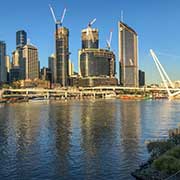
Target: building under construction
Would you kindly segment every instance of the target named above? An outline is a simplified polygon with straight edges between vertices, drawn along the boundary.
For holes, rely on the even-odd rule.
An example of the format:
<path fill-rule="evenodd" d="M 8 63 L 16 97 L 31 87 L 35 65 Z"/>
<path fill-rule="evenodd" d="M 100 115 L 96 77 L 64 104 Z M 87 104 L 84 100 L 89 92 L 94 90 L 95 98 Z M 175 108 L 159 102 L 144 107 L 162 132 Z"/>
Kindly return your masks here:
<path fill-rule="evenodd" d="M 55 40 L 56 38 L 56 54 L 57 72 L 57 83 L 58 83 L 62 86 L 68 86 L 68 75 L 69 69 L 68 71 L 69 63 L 69 30 L 66 28 L 64 27 L 60 27 L 56 29 Z"/>
<path fill-rule="evenodd" d="M 66 28 L 62 26 L 66 11 L 66 7 L 64 10 L 62 15 L 61 20 L 57 20 L 54 12 L 53 8 L 49 5 L 55 25 L 55 48 L 56 54 L 55 52 L 56 66 L 56 72 L 57 78 L 54 79 L 56 79 L 56 83 L 60 84 L 62 86 L 68 86 L 68 82 L 69 78 L 68 74 L 69 72 L 68 67 L 69 69 L 69 30 Z"/>
<path fill-rule="evenodd" d="M 80 67 L 80 75 L 83 77 L 111 77 L 111 78 L 115 76 L 115 56 L 113 52 L 105 49 L 83 49 L 79 51 Z"/>
<path fill-rule="evenodd" d="M 113 52 L 108 49 L 99 49 L 99 36 L 98 29 L 95 29 L 91 28 L 91 24 L 92 25 L 94 20 L 90 23 L 89 23 L 87 28 L 83 30 L 82 31 L 82 36 L 81 34 L 82 42 L 82 48 L 79 52 L 79 58 L 78 56 L 79 62 L 79 74 L 80 78 L 79 82 L 79 86 L 90 86 L 113 85 L 117 85 L 117 80 L 115 77 L 116 70 L 115 63 L 115 56 Z"/>

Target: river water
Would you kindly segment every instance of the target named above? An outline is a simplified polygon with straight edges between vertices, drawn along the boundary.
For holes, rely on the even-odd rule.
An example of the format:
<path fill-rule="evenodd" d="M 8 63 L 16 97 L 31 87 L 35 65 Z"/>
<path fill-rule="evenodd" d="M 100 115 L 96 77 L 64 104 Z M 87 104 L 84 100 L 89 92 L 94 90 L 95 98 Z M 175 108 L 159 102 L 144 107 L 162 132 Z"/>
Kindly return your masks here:
<path fill-rule="evenodd" d="M 105 100 L 86 100 L 82 101 L 53 102 L 47 103 L 27 103 L 4 105 L 0 105 L 0 179 L 5 180 L 56 180 L 60 179 L 65 180 L 110 180 L 133 179 L 130 174 L 134 170 L 149 157 L 145 144 L 146 140 L 161 138 L 166 138 L 168 135 L 168 129 L 176 127 L 180 121 L 180 101 L 157 100 L 137 101 Z"/>

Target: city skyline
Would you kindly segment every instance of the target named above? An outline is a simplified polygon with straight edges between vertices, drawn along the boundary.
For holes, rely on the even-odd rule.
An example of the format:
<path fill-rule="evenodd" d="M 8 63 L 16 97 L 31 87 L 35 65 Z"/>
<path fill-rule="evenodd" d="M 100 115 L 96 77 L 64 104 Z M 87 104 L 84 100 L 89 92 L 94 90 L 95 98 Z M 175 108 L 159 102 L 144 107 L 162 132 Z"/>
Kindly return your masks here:
<path fill-rule="evenodd" d="M 0 13 L 1 28 L 0 35 L 0 39 L 6 42 L 7 48 L 7 54 L 11 56 L 12 51 L 16 48 L 15 35 L 16 31 L 23 29 L 27 32 L 28 36 L 39 50 L 39 58 L 41 62 L 41 66 L 48 66 L 48 57 L 55 52 L 54 33 L 54 23 L 51 16 L 48 5 L 50 3 L 54 8 L 56 14 L 59 18 L 64 7 L 67 7 L 67 15 L 65 16 L 64 25 L 70 30 L 70 50 L 71 54 L 70 58 L 75 65 L 75 70 L 78 71 L 78 51 L 81 47 L 81 30 L 85 28 L 90 20 L 96 17 L 97 21 L 94 25 L 94 27 L 99 29 L 100 33 L 100 48 L 105 48 L 110 29 L 113 29 L 112 49 L 115 53 L 116 57 L 117 77 L 119 76 L 118 53 L 118 22 L 121 18 L 121 10 L 124 11 L 123 21 L 131 27 L 137 32 L 139 39 L 139 68 L 145 71 L 147 83 L 161 82 L 159 74 L 149 53 L 150 48 L 154 49 L 157 53 L 162 64 L 170 76 L 172 80 L 180 80 L 180 74 L 178 71 L 178 67 L 180 64 L 178 61 L 180 57 L 178 43 L 180 39 L 180 35 L 178 35 L 178 29 L 180 29 L 177 23 L 180 16 L 178 12 L 178 6 L 180 6 L 180 2 L 174 0 L 173 5 L 169 0 L 165 3 L 161 0 L 157 2 L 153 0 L 148 5 L 141 1 L 137 3 L 130 1 L 114 1 L 103 3 L 103 1 L 94 2 L 93 0 L 87 7 L 81 0 L 75 3 L 71 1 L 50 1 L 46 0 L 42 2 L 36 2 L 33 0 L 24 5 L 22 0 L 18 0 L 14 2 L 7 1 L 2 3 L 3 9 Z M 103 6 L 103 12 L 98 10 Z M 31 13 L 31 9 L 33 9 L 33 13 Z M 4 16 L 6 11 L 8 14 Z M 168 54 L 175 54 L 172 56 Z"/>

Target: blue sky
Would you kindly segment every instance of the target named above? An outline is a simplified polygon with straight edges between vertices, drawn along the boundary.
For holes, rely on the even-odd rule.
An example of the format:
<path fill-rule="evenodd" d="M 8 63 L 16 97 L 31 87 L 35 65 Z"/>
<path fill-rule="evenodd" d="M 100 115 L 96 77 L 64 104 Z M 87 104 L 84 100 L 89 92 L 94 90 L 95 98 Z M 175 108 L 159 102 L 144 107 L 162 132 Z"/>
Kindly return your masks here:
<path fill-rule="evenodd" d="M 60 17 L 65 6 L 67 9 L 67 13 L 64 20 L 64 26 L 68 27 L 70 31 L 70 46 L 71 58 L 77 71 L 78 57 L 78 50 L 81 46 L 81 30 L 86 27 L 86 26 L 90 20 L 96 17 L 98 21 L 92 26 L 99 29 L 100 47 L 103 48 L 106 46 L 105 42 L 109 34 L 110 29 L 113 29 L 112 48 L 116 54 L 117 68 L 117 72 L 119 71 L 118 60 L 118 31 L 117 24 L 120 19 L 122 9 L 124 12 L 124 22 L 133 28 L 138 33 L 139 39 L 139 67 L 146 72 L 146 79 L 148 83 L 152 83 L 161 82 L 159 74 L 149 53 L 149 49 L 152 48 L 157 54 L 161 62 L 172 80 L 180 80 L 180 32 L 180 0 L 153 0 L 149 1 L 143 0 L 112 0 L 108 1 L 102 0 L 93 0 L 89 1 L 77 0 L 13 0 L 7 0 L 5 1 L 1 0 L 0 17 L 0 40 L 4 40 L 7 44 L 7 51 L 10 56 L 15 47 L 15 34 L 17 30 L 23 29 L 27 32 L 32 44 L 38 47 L 39 51 L 39 58 L 41 62 L 41 66 L 47 66 L 48 62 L 48 56 L 54 52 L 54 23 L 48 6 L 49 2 L 54 8 L 56 16 Z"/>

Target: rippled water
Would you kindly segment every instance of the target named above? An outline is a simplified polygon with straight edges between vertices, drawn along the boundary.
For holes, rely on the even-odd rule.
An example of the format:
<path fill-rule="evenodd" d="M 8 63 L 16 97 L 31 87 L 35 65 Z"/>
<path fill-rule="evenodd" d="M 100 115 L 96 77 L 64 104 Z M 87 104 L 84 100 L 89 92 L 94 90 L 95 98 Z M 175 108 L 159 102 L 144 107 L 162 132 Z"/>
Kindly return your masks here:
<path fill-rule="evenodd" d="M 146 148 L 145 141 L 154 138 L 163 138 L 167 137 L 169 128 L 176 127 L 180 120 L 180 101 L 170 101 L 166 100 L 158 101 L 131 101 L 109 100 L 100 100 L 92 101 L 87 101 L 52 102 L 48 104 L 34 103 L 11 104 L 11 105 L 0 106 L 0 179 L 6 180 L 17 179 L 49 180 L 64 179 L 90 180 L 99 179 L 105 180 L 114 179 L 133 179 L 130 174 L 135 169 L 149 157 Z"/>

